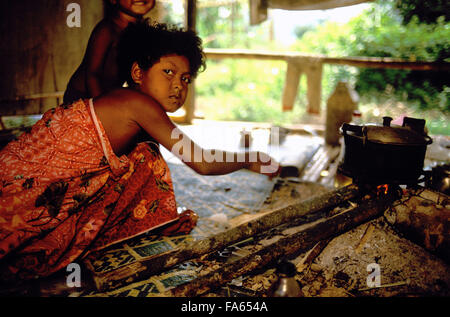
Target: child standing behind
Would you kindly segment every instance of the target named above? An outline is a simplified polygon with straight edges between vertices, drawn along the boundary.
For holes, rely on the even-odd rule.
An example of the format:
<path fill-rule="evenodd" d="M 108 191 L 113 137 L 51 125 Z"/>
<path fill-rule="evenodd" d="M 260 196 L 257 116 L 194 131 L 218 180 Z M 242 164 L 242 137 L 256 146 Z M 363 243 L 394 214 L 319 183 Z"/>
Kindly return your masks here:
<path fill-rule="evenodd" d="M 123 82 L 120 78 L 117 65 L 117 45 L 121 32 L 127 27 L 130 22 L 135 22 L 139 20 L 155 6 L 155 0 L 105 0 L 105 6 L 110 6 L 110 10 L 107 10 L 105 18 L 96 25 L 90 37 L 86 51 L 82 62 L 69 81 L 63 99 L 65 104 L 70 104 L 78 99 L 96 97 L 105 92 L 122 86 Z"/>

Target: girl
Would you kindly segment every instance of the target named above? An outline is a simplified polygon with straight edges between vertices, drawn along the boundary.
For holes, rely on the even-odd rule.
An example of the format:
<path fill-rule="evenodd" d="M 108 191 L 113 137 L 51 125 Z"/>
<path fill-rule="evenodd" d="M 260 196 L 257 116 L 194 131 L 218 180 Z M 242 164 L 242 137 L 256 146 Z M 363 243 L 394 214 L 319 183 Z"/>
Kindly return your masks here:
<path fill-rule="evenodd" d="M 169 168 L 159 152 L 159 144 L 170 150 L 191 168 L 201 175 L 221 175 L 244 168 L 273 177 L 278 173 L 278 164 L 267 154 L 256 152 L 239 153 L 202 149 L 172 123 L 166 112 L 174 112 L 183 105 L 191 80 L 205 64 L 200 40 L 195 33 L 161 25 L 149 25 L 147 20 L 131 25 L 125 30 L 119 46 L 120 68 L 129 70 L 128 87 L 116 89 L 97 98 L 82 100 L 50 110 L 33 126 L 32 130 L 6 146 L 0 153 L 0 268 L 3 278 L 45 276 L 63 268 L 86 253 L 164 225 L 163 234 L 189 233 L 196 223 L 196 215 L 190 210 L 178 216 Z M 216 159 L 212 160 L 204 158 L 207 150 Z"/>

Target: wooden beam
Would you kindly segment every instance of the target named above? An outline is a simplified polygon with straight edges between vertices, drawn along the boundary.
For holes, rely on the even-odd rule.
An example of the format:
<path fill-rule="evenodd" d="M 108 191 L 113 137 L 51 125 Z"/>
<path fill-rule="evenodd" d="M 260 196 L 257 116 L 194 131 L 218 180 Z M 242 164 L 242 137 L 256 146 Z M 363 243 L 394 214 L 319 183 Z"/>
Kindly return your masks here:
<path fill-rule="evenodd" d="M 211 49 L 209 48 L 204 50 L 207 58 L 216 59 L 230 58 L 241 59 L 279 60 L 287 61 L 293 58 L 298 60 L 300 62 L 307 61 L 311 58 L 319 59 L 323 64 L 338 64 L 358 67 L 379 68 L 401 69 L 418 70 L 429 71 L 427 70 L 440 71 L 450 71 L 450 63 L 437 61 L 411 61 L 407 60 L 383 57 L 340 57 L 336 58 L 318 54 L 307 54 L 295 52 L 278 52 L 259 50 L 229 49 Z"/>
<path fill-rule="evenodd" d="M 292 111 L 297 95 L 300 81 L 302 73 L 301 65 L 293 61 L 288 61 L 282 99 L 282 111 Z"/>
<path fill-rule="evenodd" d="M 195 81 L 194 79 L 190 85 L 184 106 L 186 112 L 185 119 L 184 118 L 185 123 L 191 124 L 194 118 L 195 112 Z M 187 0 L 185 10 L 185 25 L 186 29 L 196 32 L 196 26 L 197 4 L 197 0 Z"/>
<path fill-rule="evenodd" d="M 397 69 L 411 70 L 428 71 L 450 71 L 450 63 L 446 62 L 438 62 L 416 61 L 412 61 L 390 58 L 368 57 L 356 57 L 338 58 L 324 57 L 322 59 L 324 63 L 332 64 L 345 65 L 364 68 L 374 68 Z"/>
<path fill-rule="evenodd" d="M 321 87 L 323 67 L 321 59 L 311 59 L 306 69 L 307 85 L 307 97 L 308 103 L 307 108 L 307 112 L 313 114 L 320 114 L 321 98 Z"/>

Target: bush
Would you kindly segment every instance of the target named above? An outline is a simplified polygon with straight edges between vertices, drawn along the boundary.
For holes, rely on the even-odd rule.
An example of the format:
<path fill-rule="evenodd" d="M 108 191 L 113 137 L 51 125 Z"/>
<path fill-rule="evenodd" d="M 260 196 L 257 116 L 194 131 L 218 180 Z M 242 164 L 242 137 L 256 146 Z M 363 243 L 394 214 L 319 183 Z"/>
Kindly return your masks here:
<path fill-rule="evenodd" d="M 450 61 L 450 26 L 445 17 L 439 17 L 435 23 L 427 24 L 420 22 L 417 17 L 412 16 L 407 24 L 395 10 L 394 0 L 374 2 L 369 9 L 347 23 L 323 22 L 315 27 L 297 29 L 298 41 L 286 50 L 315 54 L 322 54 L 334 57 L 353 56 L 368 56 L 400 58 L 409 60 L 438 61 Z M 207 69 L 196 81 L 198 107 L 208 119 L 258 121 L 272 122 L 278 124 L 305 122 L 306 96 L 306 83 L 304 75 L 300 84 L 297 101 L 292 112 L 281 112 L 281 103 L 286 67 L 285 62 L 225 59 L 208 61 Z M 408 112 L 410 116 L 427 117 L 427 123 L 436 131 L 450 134 L 447 122 L 450 109 L 448 101 L 450 86 L 448 72 L 412 71 L 385 69 L 366 69 L 347 66 L 326 64 L 323 69 L 322 92 L 322 113 L 324 112 L 326 101 L 339 81 L 345 80 L 355 87 L 360 95 L 360 107 L 369 112 L 367 118 L 371 120 L 377 117 L 374 113 L 395 116 Z M 212 16 L 198 19 L 200 34 L 206 41 L 206 47 L 263 49 L 284 50 L 274 41 L 268 42 L 269 24 L 265 23 L 251 28 L 245 19 L 235 22 L 233 41 L 231 40 L 229 18 L 221 18 L 218 11 L 210 9 L 203 12 Z M 248 10 L 241 2 L 237 16 L 246 17 Z"/>
<path fill-rule="evenodd" d="M 385 4 L 376 6 L 350 22 L 350 26 L 354 31 L 356 45 L 350 45 L 349 54 L 359 56 L 374 56 L 400 58 L 415 61 L 450 61 L 450 24 L 446 22 L 443 16 L 437 19 L 435 24 L 420 23 L 417 17 L 413 16 L 407 24 L 402 24 L 399 16 L 394 14 L 391 6 Z M 388 87 L 393 87 L 393 93 L 410 101 L 418 103 L 419 107 L 426 109 L 440 108 L 446 111 L 450 111 L 450 106 L 442 103 L 442 97 L 446 98 L 445 88 L 450 86 L 448 72 L 438 71 L 418 71 L 383 69 L 361 69 L 357 77 L 356 86 L 357 91 L 362 94 L 383 91 Z"/>

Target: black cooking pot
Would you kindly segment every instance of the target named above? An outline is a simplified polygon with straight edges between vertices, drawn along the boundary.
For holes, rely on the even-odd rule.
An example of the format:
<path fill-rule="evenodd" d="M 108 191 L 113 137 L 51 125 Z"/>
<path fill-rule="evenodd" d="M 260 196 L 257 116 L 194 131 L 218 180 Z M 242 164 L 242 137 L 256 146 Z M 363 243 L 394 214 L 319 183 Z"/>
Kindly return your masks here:
<path fill-rule="evenodd" d="M 424 175 L 423 167 L 427 144 L 432 144 L 432 139 L 425 133 L 425 120 L 405 117 L 402 126 L 391 126 L 392 117 L 383 117 L 383 125 L 370 124 L 362 125 L 343 124 L 340 130 L 344 138 L 344 155 L 339 167 L 340 172 L 352 178 L 355 183 L 374 184 L 405 184 L 410 185 L 417 184 L 421 175 Z"/>

